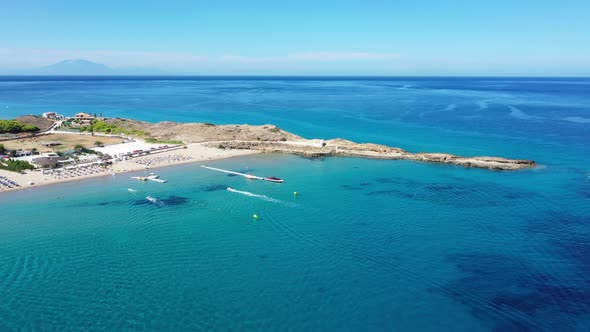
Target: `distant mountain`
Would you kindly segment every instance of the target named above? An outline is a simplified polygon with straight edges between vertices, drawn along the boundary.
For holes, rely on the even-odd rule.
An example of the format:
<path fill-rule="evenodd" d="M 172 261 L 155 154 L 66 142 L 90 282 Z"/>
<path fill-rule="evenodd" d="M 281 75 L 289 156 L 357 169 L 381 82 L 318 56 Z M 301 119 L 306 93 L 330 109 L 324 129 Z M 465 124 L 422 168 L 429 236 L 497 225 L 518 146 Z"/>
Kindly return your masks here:
<path fill-rule="evenodd" d="M 113 75 L 113 69 L 104 65 L 81 59 L 74 59 L 72 60 L 66 60 L 44 67 L 32 70 L 33 74 L 46 75 Z"/>
<path fill-rule="evenodd" d="M 31 75 L 161 75 L 166 74 L 165 72 L 155 69 L 137 67 L 121 68 L 112 68 L 103 64 L 97 63 L 82 59 L 67 59 L 51 65 L 26 71 L 18 74 Z"/>

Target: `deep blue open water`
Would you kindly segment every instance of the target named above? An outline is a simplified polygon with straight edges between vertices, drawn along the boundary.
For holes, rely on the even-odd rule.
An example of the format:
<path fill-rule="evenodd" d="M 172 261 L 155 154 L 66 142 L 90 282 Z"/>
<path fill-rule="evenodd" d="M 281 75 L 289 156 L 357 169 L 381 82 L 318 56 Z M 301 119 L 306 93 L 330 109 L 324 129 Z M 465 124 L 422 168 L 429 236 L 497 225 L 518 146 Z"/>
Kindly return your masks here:
<path fill-rule="evenodd" d="M 0 194 L 0 330 L 202 330 L 467 331 L 585 331 L 590 329 L 590 78 L 331 78 L 191 77 L 128 78 L 0 77 L 0 119 L 53 110 L 70 116 L 79 111 L 154 121 L 272 124 L 309 138 L 343 137 L 361 142 L 383 143 L 415 151 L 447 152 L 468 155 L 489 155 L 533 159 L 543 166 L 533 170 L 501 172 L 404 161 L 389 161 L 348 158 L 309 159 L 284 155 L 253 156 L 210 162 L 212 166 L 286 178 L 282 185 L 245 179 L 203 169 L 198 163 L 157 170 L 169 183 L 138 183 L 122 175 Z M 250 196 L 225 190 L 227 186 L 261 196 Z M 157 206 L 144 199 L 148 194 L 164 202 Z"/>

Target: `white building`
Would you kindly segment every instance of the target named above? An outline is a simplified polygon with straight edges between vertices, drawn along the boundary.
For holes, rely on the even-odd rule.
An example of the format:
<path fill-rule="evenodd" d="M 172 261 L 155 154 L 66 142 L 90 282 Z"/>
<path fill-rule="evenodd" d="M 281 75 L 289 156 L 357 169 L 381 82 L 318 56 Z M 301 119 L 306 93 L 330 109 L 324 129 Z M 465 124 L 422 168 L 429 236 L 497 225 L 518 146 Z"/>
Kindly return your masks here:
<path fill-rule="evenodd" d="M 46 112 L 42 114 L 43 118 L 45 118 L 55 120 L 59 120 L 64 119 L 64 116 L 61 115 L 55 112 Z"/>

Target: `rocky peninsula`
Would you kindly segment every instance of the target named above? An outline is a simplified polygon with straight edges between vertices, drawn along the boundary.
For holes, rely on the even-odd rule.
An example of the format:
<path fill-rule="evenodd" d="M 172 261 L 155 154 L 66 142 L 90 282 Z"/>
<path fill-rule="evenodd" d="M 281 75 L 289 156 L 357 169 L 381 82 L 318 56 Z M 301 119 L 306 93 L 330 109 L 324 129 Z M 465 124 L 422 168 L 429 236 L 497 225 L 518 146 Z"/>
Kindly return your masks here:
<path fill-rule="evenodd" d="M 104 121 L 120 127 L 144 132 L 149 136 L 159 140 L 177 140 L 187 143 L 199 143 L 211 148 L 223 149 L 252 150 L 270 153 L 284 153 L 312 157 L 345 156 L 379 159 L 404 160 L 447 164 L 496 170 L 517 170 L 535 167 L 536 163 L 532 160 L 514 159 L 484 156 L 465 157 L 444 153 L 412 153 L 401 148 L 369 143 L 358 143 L 339 138 L 324 141 L 319 139 L 306 139 L 283 130 L 273 125 L 254 126 L 250 125 L 216 125 L 208 123 L 181 123 L 169 122 L 151 123 L 127 119 L 116 118 Z"/>

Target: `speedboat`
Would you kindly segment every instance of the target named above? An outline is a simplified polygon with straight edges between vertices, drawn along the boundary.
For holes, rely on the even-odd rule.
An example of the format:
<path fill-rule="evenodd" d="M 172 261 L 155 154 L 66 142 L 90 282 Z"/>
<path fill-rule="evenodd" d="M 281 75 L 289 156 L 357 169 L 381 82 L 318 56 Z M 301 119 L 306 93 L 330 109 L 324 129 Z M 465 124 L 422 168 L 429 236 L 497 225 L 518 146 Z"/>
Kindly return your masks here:
<path fill-rule="evenodd" d="M 132 177 L 130 178 L 135 179 L 141 181 L 147 181 L 148 179 L 147 177 L 139 176 L 134 176 L 136 177 Z"/>
<path fill-rule="evenodd" d="M 165 183 L 168 181 L 159 178 L 159 176 L 154 173 L 150 173 L 146 178 L 146 180 L 148 180 L 161 183 Z"/>
<path fill-rule="evenodd" d="M 266 181 L 278 183 L 283 183 L 284 181 L 284 180 L 277 177 L 272 176 L 270 177 L 265 177 L 264 180 Z"/>
<path fill-rule="evenodd" d="M 146 196 L 146 199 L 151 202 L 153 203 L 157 203 L 159 201 L 155 198 L 150 196 Z"/>

